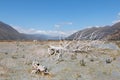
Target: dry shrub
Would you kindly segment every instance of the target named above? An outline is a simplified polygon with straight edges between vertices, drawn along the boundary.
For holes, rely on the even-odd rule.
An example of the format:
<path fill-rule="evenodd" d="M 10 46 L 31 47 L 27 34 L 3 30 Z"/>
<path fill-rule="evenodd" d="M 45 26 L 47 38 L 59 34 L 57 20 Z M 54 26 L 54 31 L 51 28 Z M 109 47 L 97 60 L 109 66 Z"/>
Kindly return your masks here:
<path fill-rule="evenodd" d="M 82 66 L 86 66 L 86 63 L 83 58 L 81 61 L 80 59 L 80 65 Z"/>

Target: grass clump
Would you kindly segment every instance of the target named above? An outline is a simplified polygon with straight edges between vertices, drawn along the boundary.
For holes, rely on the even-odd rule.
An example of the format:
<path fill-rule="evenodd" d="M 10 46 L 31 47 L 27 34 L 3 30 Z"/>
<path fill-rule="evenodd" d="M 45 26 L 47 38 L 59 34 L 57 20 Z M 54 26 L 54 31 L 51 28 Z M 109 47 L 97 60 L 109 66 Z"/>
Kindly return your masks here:
<path fill-rule="evenodd" d="M 80 65 L 82 66 L 86 66 L 86 63 L 83 58 L 81 61 L 80 59 Z"/>

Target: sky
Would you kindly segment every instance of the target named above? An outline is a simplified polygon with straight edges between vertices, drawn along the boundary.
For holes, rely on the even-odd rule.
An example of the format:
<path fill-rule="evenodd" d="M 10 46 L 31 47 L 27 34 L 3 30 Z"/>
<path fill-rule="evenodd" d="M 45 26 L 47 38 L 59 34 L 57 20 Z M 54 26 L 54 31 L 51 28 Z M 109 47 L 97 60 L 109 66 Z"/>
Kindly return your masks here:
<path fill-rule="evenodd" d="M 80 30 L 94 26 L 98 26 L 111 25 L 116 21 L 120 19 L 120 0 L 0 0 L 0 21 L 4 22 L 10 25 L 22 33 L 35 34 L 46 34 L 57 35 L 61 34 L 66 36 L 71 34 L 75 32 L 76 31 Z"/>

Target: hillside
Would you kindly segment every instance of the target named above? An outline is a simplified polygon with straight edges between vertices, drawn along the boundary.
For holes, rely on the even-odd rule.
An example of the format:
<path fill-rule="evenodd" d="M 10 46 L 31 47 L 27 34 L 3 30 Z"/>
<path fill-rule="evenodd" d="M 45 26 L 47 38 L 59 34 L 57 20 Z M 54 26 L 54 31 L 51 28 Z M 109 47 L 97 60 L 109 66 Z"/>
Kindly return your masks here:
<path fill-rule="evenodd" d="M 17 40 L 22 39 L 22 35 L 16 30 L 7 24 L 4 23 L 0 21 L 0 40 Z"/>
<path fill-rule="evenodd" d="M 30 34 L 20 33 L 11 26 L 0 21 L 0 40 L 58 40 L 58 37 L 54 37 L 49 35 L 39 34 Z"/>
<path fill-rule="evenodd" d="M 107 40 L 105 39 L 110 40 L 120 40 L 120 22 L 117 23 L 111 26 L 96 27 L 88 28 L 83 30 L 77 31 L 79 32 L 74 33 L 68 37 L 66 38 L 71 40 L 72 39 L 76 39 L 80 40 L 78 39 L 83 40 L 95 40 L 100 39 L 101 40 L 102 39 Z"/>
<path fill-rule="evenodd" d="M 83 30 L 81 30 L 67 37 L 66 39 L 70 39 L 71 41 L 71 39 L 90 40 L 95 40 L 100 39 L 100 40 L 102 39 L 107 40 L 105 39 L 110 40 L 120 40 L 120 22 L 119 22 L 111 26 L 96 27 L 88 28 L 87 28 Z M 50 40 L 48 39 L 53 40 L 58 40 L 58 37 L 53 37 L 49 35 L 48 37 L 48 35 L 36 34 L 31 35 L 29 34 L 20 33 L 16 30 L 7 24 L 4 23 L 0 21 L 0 40 L 35 40 L 33 39 L 40 40 Z"/>
<path fill-rule="evenodd" d="M 46 36 L 44 35 L 35 35 L 37 34 L 32 35 L 28 34 L 20 33 L 11 26 L 9 26 L 9 25 L 2 22 L 0 22 L 0 40 L 35 40 L 33 39 L 42 40 L 46 40 Z"/>
<path fill-rule="evenodd" d="M 107 36 L 107 39 L 110 40 L 120 40 L 120 31 L 117 31 L 112 34 Z"/>
<path fill-rule="evenodd" d="M 116 29 L 111 35 L 107 36 L 108 40 L 120 40 L 120 23 L 116 23 L 116 24 L 112 26 L 112 28 L 116 28 Z"/>

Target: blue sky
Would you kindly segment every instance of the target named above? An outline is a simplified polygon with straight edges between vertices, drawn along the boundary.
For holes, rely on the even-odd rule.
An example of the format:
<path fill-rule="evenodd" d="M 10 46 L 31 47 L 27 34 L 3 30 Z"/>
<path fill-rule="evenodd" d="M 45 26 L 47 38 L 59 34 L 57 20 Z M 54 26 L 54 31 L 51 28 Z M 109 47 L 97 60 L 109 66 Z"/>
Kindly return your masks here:
<path fill-rule="evenodd" d="M 47 34 L 51 34 L 55 35 L 59 33 L 61 33 L 67 35 L 68 35 L 74 32 L 75 31 L 79 30 L 92 26 L 97 26 L 112 25 L 112 22 L 120 19 L 120 0 L 0 0 L 0 21 L 2 21 L 8 24 L 9 24 L 21 32 L 28 33 L 34 33 L 39 34 L 37 33 Z"/>

